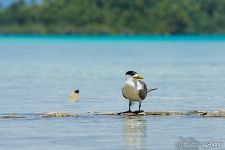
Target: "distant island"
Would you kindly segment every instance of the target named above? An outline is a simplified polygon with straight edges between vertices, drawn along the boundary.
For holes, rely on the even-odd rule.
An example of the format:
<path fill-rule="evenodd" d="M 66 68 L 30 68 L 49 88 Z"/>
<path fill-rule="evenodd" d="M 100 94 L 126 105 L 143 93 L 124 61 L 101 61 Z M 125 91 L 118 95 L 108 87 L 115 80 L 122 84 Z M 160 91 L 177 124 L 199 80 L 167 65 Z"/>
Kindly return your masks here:
<path fill-rule="evenodd" d="M 201 34 L 220 35 L 225 34 L 225 0 L 44 0 L 40 3 L 32 2 L 32 1 L 28 4 L 25 0 L 17 0 L 8 7 L 0 7 L 0 34 L 56 34 L 71 35 L 75 34 L 98 35 L 150 35 L 172 35 L 177 34 L 184 35 Z"/>

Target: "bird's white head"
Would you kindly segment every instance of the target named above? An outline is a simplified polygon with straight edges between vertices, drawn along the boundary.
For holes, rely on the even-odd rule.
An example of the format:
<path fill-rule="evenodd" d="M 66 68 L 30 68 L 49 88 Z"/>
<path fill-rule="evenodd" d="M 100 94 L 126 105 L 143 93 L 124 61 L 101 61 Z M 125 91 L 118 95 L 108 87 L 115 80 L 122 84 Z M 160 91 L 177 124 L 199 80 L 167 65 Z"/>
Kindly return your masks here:
<path fill-rule="evenodd" d="M 127 71 L 126 74 L 126 79 L 139 80 L 141 80 L 145 78 L 136 72 L 134 71 Z"/>

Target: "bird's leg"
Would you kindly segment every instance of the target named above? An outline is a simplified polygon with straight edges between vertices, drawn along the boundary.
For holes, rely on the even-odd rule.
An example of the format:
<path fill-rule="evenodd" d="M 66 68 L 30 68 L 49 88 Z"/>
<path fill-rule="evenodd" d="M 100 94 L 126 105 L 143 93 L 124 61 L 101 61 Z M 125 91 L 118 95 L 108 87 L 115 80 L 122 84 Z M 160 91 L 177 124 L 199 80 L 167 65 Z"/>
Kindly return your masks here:
<path fill-rule="evenodd" d="M 131 109 L 132 103 L 133 102 L 129 101 L 129 110 L 125 112 L 122 113 L 127 113 L 132 112 Z"/>
<path fill-rule="evenodd" d="M 145 111 L 141 110 L 141 102 L 139 102 L 139 112 L 143 112 Z"/>
<path fill-rule="evenodd" d="M 130 100 L 129 102 L 129 108 L 128 112 L 131 112 L 131 109 L 130 108 L 132 104 Z"/>
<path fill-rule="evenodd" d="M 131 109 L 132 102 L 130 100 L 129 102 L 129 110 L 127 111 L 118 113 L 118 115 L 120 115 L 124 113 L 131 113 L 132 112 Z"/>
<path fill-rule="evenodd" d="M 141 106 L 141 102 L 139 102 L 139 111 L 140 113 Z"/>

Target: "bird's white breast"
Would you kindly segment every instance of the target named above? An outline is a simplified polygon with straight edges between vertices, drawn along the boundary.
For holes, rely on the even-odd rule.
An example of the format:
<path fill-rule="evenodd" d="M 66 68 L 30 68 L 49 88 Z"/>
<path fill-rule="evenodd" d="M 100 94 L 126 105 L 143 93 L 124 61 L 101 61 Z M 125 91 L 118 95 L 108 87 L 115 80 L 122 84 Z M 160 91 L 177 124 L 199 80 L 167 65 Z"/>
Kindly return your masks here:
<path fill-rule="evenodd" d="M 123 95 L 128 99 L 132 101 L 137 101 L 141 100 L 139 96 L 139 92 L 138 90 L 142 88 L 141 84 L 137 81 L 131 80 L 132 79 L 127 79 L 125 82 L 125 84 L 122 89 Z"/>

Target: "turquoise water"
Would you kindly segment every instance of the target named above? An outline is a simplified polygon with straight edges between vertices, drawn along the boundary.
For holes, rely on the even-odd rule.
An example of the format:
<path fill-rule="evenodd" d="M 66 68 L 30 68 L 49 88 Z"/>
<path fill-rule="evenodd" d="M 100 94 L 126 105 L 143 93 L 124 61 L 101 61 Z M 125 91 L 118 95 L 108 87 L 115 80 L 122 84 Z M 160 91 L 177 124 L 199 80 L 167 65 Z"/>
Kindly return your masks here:
<path fill-rule="evenodd" d="M 144 76 L 147 84 L 153 88 L 157 87 L 159 90 L 150 94 L 142 106 L 145 111 L 152 111 L 169 110 L 180 111 L 203 110 L 219 110 L 225 108 L 225 96 L 224 92 L 225 86 L 225 40 L 224 36 L 206 37 L 155 37 L 107 37 L 58 37 L 50 36 L 42 37 L 16 36 L 8 37 L 0 36 L 0 106 L 1 114 L 16 113 L 27 116 L 23 119 L 0 119 L 0 149 L 55 149 L 74 149 L 78 150 L 87 149 L 150 149 L 169 150 L 175 149 L 175 143 L 182 137 L 192 137 L 202 142 L 209 141 L 225 142 L 225 132 L 224 119 L 218 118 L 183 117 L 154 117 L 150 116 L 130 118 L 119 116 L 94 116 L 87 113 L 95 111 L 102 112 L 120 112 L 128 109 L 128 103 L 121 95 L 121 89 L 124 79 L 124 75 L 127 70 L 135 70 Z M 51 111 L 80 113 L 80 117 L 44 119 L 33 114 L 36 113 L 49 112 Z M 67 98 L 71 91 L 80 88 L 80 103 L 71 103 Z M 138 106 L 134 105 L 131 110 L 136 110 Z"/>

